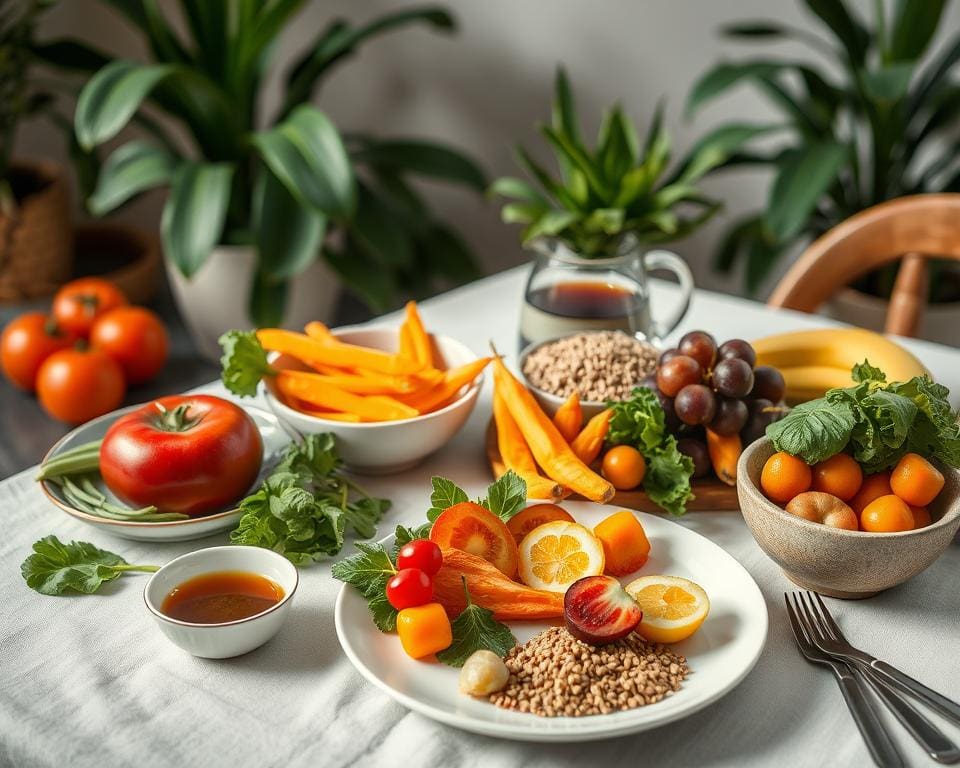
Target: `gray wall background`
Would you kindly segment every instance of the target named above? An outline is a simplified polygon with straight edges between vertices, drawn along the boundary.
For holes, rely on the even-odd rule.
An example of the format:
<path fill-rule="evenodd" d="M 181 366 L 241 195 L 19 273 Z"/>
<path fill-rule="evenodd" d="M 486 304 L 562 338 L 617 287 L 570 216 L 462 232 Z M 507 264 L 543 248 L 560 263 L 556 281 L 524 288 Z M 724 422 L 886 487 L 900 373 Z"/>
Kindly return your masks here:
<path fill-rule="evenodd" d="M 683 119 L 683 105 L 688 89 L 699 75 L 720 57 L 745 58 L 773 49 L 763 45 L 735 45 L 718 38 L 718 27 L 733 20 L 771 18 L 816 30 L 818 25 L 792 0 L 447 0 L 459 21 L 459 33 L 451 37 L 413 28 L 395 32 L 371 42 L 336 72 L 315 100 L 345 130 L 362 130 L 389 136 L 430 137 L 457 145 L 479 159 L 491 178 L 507 173 L 517 174 L 511 147 L 520 140 L 539 157 L 547 159 L 533 125 L 548 118 L 554 68 L 562 61 L 570 74 L 587 131 L 594 132 L 603 109 L 619 99 L 642 127 L 647 124 L 658 99 L 665 97 L 677 155 L 713 124 L 732 118 L 761 121 L 775 116 L 767 104 L 746 87 L 707 107 L 693 120 Z M 711 253 L 727 221 L 764 203 L 769 179 L 764 173 L 739 171 L 706 180 L 704 189 L 725 202 L 726 210 L 697 235 L 673 246 L 691 264 L 700 286 L 739 293 L 740 279 L 718 276 L 710 267 Z M 527 257 L 519 247 L 516 228 L 500 223 L 497 203 L 439 186 L 430 190 L 436 205 L 466 236 L 488 273 L 521 263 Z M 76 34 L 114 53 L 139 58 L 144 54 L 136 34 L 106 4 L 91 0 L 64 0 L 43 20 L 42 35 Z M 283 36 L 263 107 L 268 114 L 278 101 L 278 83 L 287 63 L 336 16 L 361 21 L 387 10 L 413 5 L 405 0 L 335 0 L 310 3 Z M 24 125 L 18 141 L 21 155 L 64 156 L 59 136 L 42 124 Z M 156 194 L 121 211 L 122 219 L 156 227 L 163 198 Z M 960 24 L 960 6 L 951 7 L 941 29 L 953 32 Z M 787 45 L 776 48 L 779 54 L 805 54 L 804 49 Z M 872 3 L 860 2 L 857 7 L 869 14 Z"/>

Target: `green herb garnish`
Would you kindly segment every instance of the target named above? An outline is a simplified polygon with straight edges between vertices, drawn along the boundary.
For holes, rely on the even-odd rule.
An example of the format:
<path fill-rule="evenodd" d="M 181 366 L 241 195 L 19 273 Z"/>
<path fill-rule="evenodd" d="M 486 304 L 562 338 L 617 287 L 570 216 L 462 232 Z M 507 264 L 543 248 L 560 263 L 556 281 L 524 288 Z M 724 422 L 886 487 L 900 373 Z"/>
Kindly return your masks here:
<path fill-rule="evenodd" d="M 226 388 L 234 394 L 241 396 L 255 396 L 260 379 L 265 376 L 273 375 L 277 372 L 268 364 L 266 352 L 258 340 L 255 332 L 232 330 L 222 335 L 218 341 L 224 351 L 220 361 L 222 369 L 221 379 Z"/>
<path fill-rule="evenodd" d="M 21 565 L 21 573 L 29 588 L 46 595 L 60 595 L 70 590 L 84 594 L 91 594 L 97 591 L 103 583 L 119 578 L 126 571 L 156 572 L 160 566 L 148 565 L 131 565 L 123 558 L 111 552 L 100 549 L 91 543 L 74 541 L 68 544 L 59 541 L 56 536 L 51 535 L 33 543 L 33 554 L 27 557 Z"/>
<path fill-rule="evenodd" d="M 450 646 L 436 654 L 437 659 L 443 663 L 455 667 L 461 667 L 472 654 L 479 650 L 490 650 L 501 658 L 518 643 L 508 627 L 493 618 L 493 612 L 472 602 L 465 577 L 461 576 L 466 598 L 466 607 L 451 624 L 453 640 Z"/>
<path fill-rule="evenodd" d="M 388 602 L 386 595 L 386 584 L 396 572 L 393 560 L 382 544 L 356 542 L 358 553 L 335 564 L 332 568 L 333 577 L 357 588 L 366 599 L 376 625 L 382 632 L 393 631 L 396 627 L 397 610 Z"/>

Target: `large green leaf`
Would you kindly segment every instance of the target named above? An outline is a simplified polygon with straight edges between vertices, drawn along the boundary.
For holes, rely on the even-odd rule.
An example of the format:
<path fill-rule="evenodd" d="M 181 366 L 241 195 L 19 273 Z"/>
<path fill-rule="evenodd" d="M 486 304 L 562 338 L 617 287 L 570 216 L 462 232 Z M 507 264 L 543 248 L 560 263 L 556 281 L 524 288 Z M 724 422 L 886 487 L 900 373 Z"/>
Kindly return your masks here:
<path fill-rule="evenodd" d="M 685 110 L 689 116 L 705 103 L 725 92 L 742 81 L 756 78 L 762 75 L 774 75 L 786 66 L 785 62 L 766 60 L 751 60 L 740 62 L 721 62 L 701 76 L 689 93 Z"/>
<path fill-rule="evenodd" d="M 142 192 L 169 182 L 178 166 L 179 160 L 167 151 L 143 141 L 132 141 L 115 150 L 102 168 L 95 191 L 88 202 L 88 207 L 94 215 L 101 216 L 121 205 Z"/>
<path fill-rule="evenodd" d="M 251 139 L 266 163 L 275 175 L 300 202 L 331 218 L 346 219 L 352 215 L 356 205 L 356 185 L 350 161 L 339 133 L 334 125 L 320 110 L 307 104 L 296 109 L 286 120 L 270 130 L 253 134 Z"/>
<path fill-rule="evenodd" d="M 192 62 L 192 56 L 184 49 L 172 28 L 168 23 L 159 5 L 158 0 L 142 0 L 142 4 L 151 48 L 156 59 L 170 63 L 188 63 Z"/>
<path fill-rule="evenodd" d="M 538 181 L 547 193 L 557 202 L 564 207 L 572 209 L 580 208 L 578 201 L 539 164 L 529 154 L 521 145 L 516 148 L 518 162 Z"/>
<path fill-rule="evenodd" d="M 576 144 L 565 134 L 557 132 L 550 127 L 543 125 L 539 130 L 554 148 L 558 156 L 562 158 L 572 166 L 583 173 L 591 189 L 603 200 L 610 200 L 612 196 L 609 186 L 602 177 L 600 172 L 584 149 Z"/>
<path fill-rule="evenodd" d="M 547 202 L 543 195 L 534 187 L 524 180 L 512 177 L 502 177 L 493 181 L 488 190 L 488 194 L 511 198 L 523 201 L 543 207 L 547 207 Z"/>
<path fill-rule="evenodd" d="M 676 181 L 685 184 L 694 182 L 710 171 L 723 165 L 748 142 L 754 138 L 785 129 L 783 125 L 750 123 L 728 123 L 713 130 L 704 136 L 692 147 L 685 160 L 680 163 Z"/>
<path fill-rule="evenodd" d="M 929 99 L 948 79 L 954 67 L 960 60 L 960 34 L 958 34 L 942 47 L 942 51 L 929 65 L 924 68 L 918 83 L 908 100 L 907 114 L 915 114 L 925 106 Z"/>
<path fill-rule="evenodd" d="M 230 196 L 233 167 L 227 164 L 184 162 L 175 172 L 169 196 L 161 217 L 161 234 L 165 255 L 171 259 L 184 276 L 191 277 L 203 264 L 221 237 Z"/>
<path fill-rule="evenodd" d="M 323 251 L 327 261 L 348 287 L 358 295 L 376 312 L 381 313 L 389 309 L 396 299 L 397 286 L 393 273 L 380 267 L 360 248 L 348 237 L 338 249 L 330 249 Z"/>
<path fill-rule="evenodd" d="M 369 254 L 379 267 L 394 270 L 412 267 L 413 261 L 413 252 L 409 235 L 394 212 L 366 184 L 360 184 L 356 213 L 350 225 L 351 237 Z"/>
<path fill-rule="evenodd" d="M 795 151 L 787 154 L 781 163 L 780 169 L 772 188 L 765 219 L 767 226 L 779 243 L 793 238 L 802 230 L 819 201 L 835 182 L 840 170 L 848 160 L 848 150 L 844 145 L 833 142 L 814 142 L 802 146 Z"/>
<path fill-rule="evenodd" d="M 858 67 L 862 66 L 865 60 L 870 41 L 870 35 L 859 20 L 848 10 L 843 0 L 803 0 L 807 6 L 834 34 L 843 47 L 851 61 Z"/>
<path fill-rule="evenodd" d="M 910 61 L 902 61 L 863 73 L 863 81 L 867 92 L 872 99 L 877 102 L 892 103 L 898 101 L 906 95 L 914 69 L 914 63 Z"/>
<path fill-rule="evenodd" d="M 424 253 L 426 263 L 431 270 L 458 283 L 463 283 L 480 277 L 480 270 L 471 252 L 462 239 L 452 229 L 436 223 L 423 236 L 418 245 Z"/>
<path fill-rule="evenodd" d="M 552 108 L 552 124 L 554 129 L 567 135 L 572 142 L 583 145 L 577 120 L 574 100 L 568 78 L 563 67 L 558 67 L 555 78 L 555 93 Z"/>
<path fill-rule="evenodd" d="M 617 104 L 605 117 L 601 131 L 601 137 L 597 153 L 604 177 L 611 186 L 618 186 L 623 174 L 636 164 L 639 152 L 639 143 L 634 125 Z"/>
<path fill-rule="evenodd" d="M 482 172 L 474 162 L 458 151 L 432 142 L 412 140 L 390 140 L 371 143 L 352 155 L 355 159 L 390 168 L 396 171 L 407 171 L 415 174 L 466 185 L 481 192 L 486 186 L 486 180 Z"/>
<path fill-rule="evenodd" d="M 264 167 L 255 190 L 254 207 L 257 246 L 259 257 L 259 268 L 263 275 L 265 287 L 269 277 L 275 283 L 300 273 L 317 259 L 326 226 L 326 218 L 320 213 L 300 203 L 268 168 Z"/>
<path fill-rule="evenodd" d="M 936 33 L 944 9 L 946 5 L 946 0 L 897 0 L 889 50 L 891 61 L 916 61 L 923 55 Z"/>
<path fill-rule="evenodd" d="M 177 70 L 173 65 L 143 65 L 129 60 L 118 60 L 108 65 L 95 74 L 83 89 L 78 99 L 75 116 L 75 129 L 80 145 L 88 149 L 115 136 L 127 123 L 153 88 Z"/>
<path fill-rule="evenodd" d="M 254 275 L 253 283 L 248 301 L 248 311 L 251 319 L 257 328 L 276 327 L 282 323 L 288 295 L 289 284 L 287 280 L 269 275 L 259 269 Z"/>

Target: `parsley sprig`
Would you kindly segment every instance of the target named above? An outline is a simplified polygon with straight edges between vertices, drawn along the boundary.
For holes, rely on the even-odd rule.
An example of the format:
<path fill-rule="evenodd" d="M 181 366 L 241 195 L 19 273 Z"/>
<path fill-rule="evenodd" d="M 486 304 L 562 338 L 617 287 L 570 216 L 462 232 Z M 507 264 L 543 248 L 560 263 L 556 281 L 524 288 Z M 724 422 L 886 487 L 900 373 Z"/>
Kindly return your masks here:
<path fill-rule="evenodd" d="M 29 588 L 46 595 L 60 595 L 70 591 L 86 594 L 94 594 L 104 583 L 117 579 L 125 572 L 134 571 L 155 572 L 160 567 L 153 565 L 133 565 L 117 554 L 99 548 L 88 542 L 75 541 L 68 543 L 61 542 L 56 536 L 50 535 L 33 543 L 33 553 L 26 558 L 21 566 L 21 573 Z"/>

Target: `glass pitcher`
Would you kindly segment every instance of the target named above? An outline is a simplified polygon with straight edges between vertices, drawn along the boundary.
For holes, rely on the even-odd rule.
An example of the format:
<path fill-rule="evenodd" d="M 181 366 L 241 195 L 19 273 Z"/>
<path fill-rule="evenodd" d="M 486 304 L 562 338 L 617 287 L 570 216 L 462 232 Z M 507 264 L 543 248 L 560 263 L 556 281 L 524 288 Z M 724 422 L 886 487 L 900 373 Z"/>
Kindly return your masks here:
<path fill-rule="evenodd" d="M 694 285 L 692 275 L 686 263 L 674 253 L 663 250 L 644 251 L 636 237 L 629 234 L 622 239 L 616 256 L 602 259 L 588 259 L 579 256 L 559 239 L 534 241 L 535 261 L 526 286 L 520 322 L 519 344 L 521 350 L 530 344 L 556 338 L 580 331 L 601 330 L 620 330 L 655 344 L 674 329 L 687 312 Z M 647 273 L 654 270 L 668 270 L 678 278 L 681 294 L 678 306 L 662 321 L 654 320 L 651 311 Z"/>

